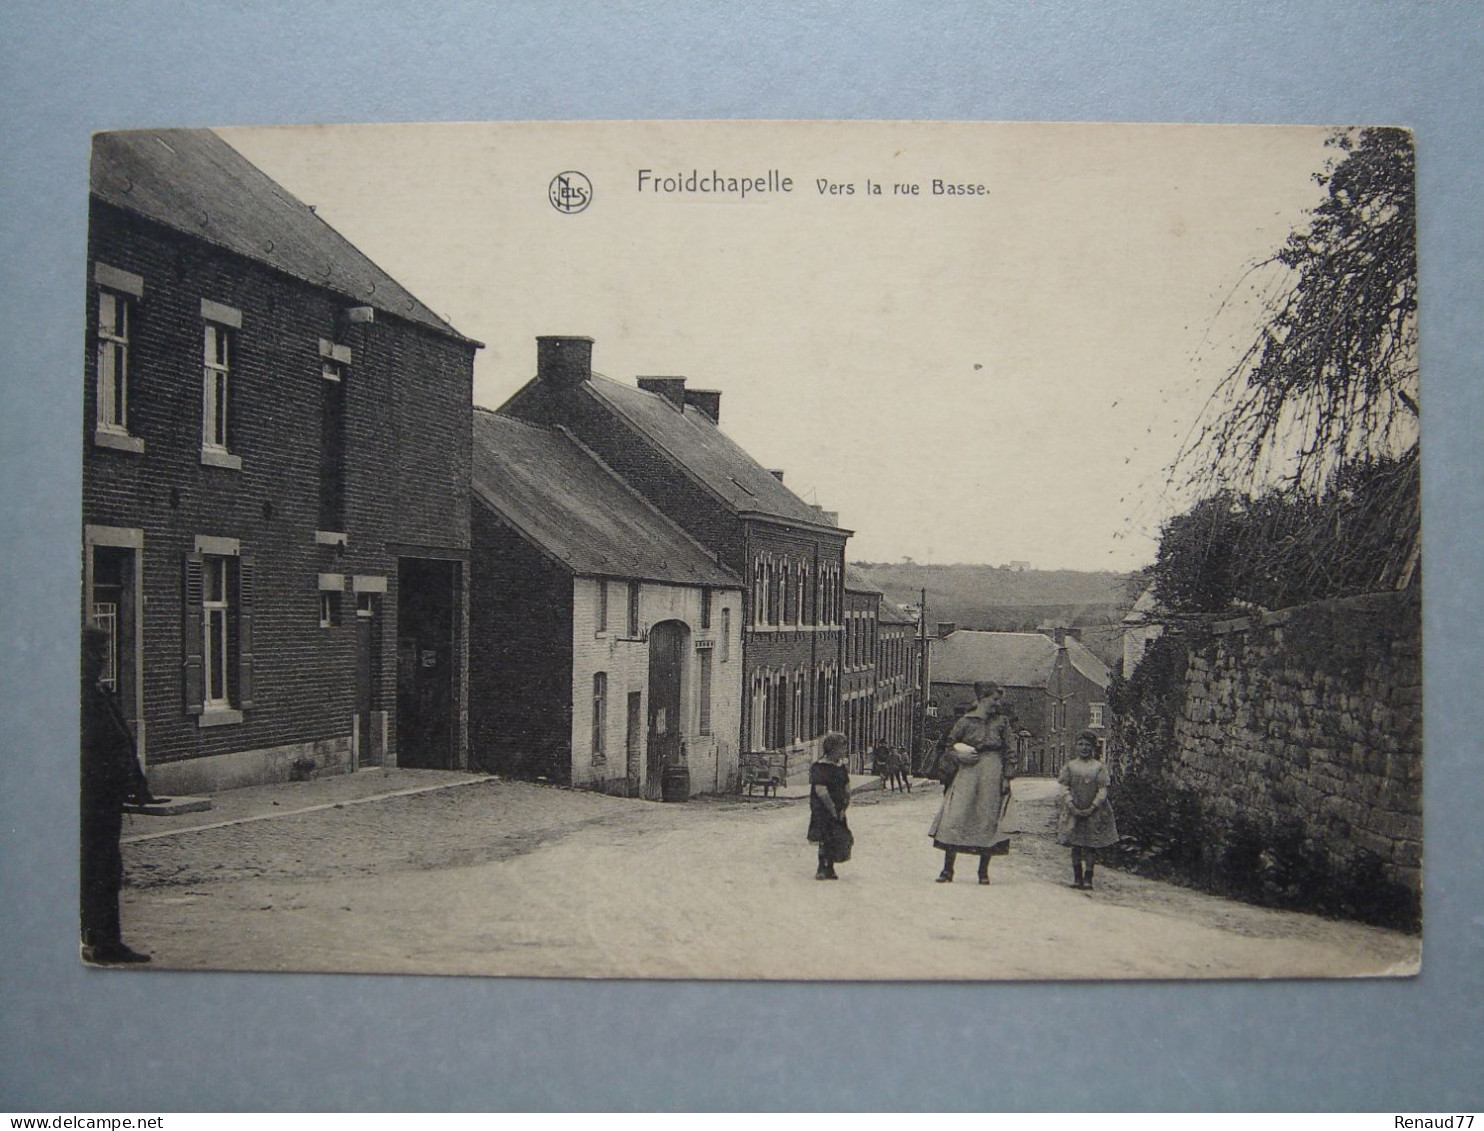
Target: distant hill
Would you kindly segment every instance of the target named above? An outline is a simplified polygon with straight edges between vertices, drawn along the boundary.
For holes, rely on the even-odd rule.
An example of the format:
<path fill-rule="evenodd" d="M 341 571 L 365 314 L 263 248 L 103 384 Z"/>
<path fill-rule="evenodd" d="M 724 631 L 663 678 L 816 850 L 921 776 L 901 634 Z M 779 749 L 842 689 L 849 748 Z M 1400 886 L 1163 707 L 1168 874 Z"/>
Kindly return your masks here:
<path fill-rule="evenodd" d="M 1106 663 L 1114 664 L 1121 655 L 1121 637 L 1118 626 L 1138 594 L 1130 595 L 1128 573 L 1017 569 L 970 564 L 928 565 L 912 562 L 886 563 L 852 562 L 895 603 L 915 606 L 926 588 L 928 629 L 931 633 L 938 623 L 951 621 L 961 628 L 991 631 L 1033 631 L 1044 623 L 1060 623 L 1081 629 L 1081 640 Z"/>

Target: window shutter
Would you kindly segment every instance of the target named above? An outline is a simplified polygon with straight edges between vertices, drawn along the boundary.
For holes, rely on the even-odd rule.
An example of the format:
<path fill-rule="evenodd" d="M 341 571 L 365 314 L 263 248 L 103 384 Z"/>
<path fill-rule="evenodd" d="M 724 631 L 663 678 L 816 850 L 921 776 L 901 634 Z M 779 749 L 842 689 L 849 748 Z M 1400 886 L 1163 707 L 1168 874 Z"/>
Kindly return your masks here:
<path fill-rule="evenodd" d="M 238 562 L 237 643 L 238 655 L 238 709 L 246 710 L 253 708 L 253 609 L 255 558 L 249 555 L 243 555 Z"/>
<path fill-rule="evenodd" d="M 203 613 L 203 557 L 199 552 L 186 555 L 184 562 L 182 629 L 184 685 L 184 701 L 186 714 L 199 715 L 203 712 L 204 689 L 202 621 Z"/>

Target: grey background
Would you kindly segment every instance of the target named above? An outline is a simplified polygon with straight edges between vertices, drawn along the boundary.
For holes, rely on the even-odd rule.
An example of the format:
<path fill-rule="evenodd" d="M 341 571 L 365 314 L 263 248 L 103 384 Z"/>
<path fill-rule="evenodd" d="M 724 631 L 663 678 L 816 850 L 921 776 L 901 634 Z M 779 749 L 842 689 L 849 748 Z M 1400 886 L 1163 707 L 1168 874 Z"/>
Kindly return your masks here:
<path fill-rule="evenodd" d="M 1481 1106 L 1484 1021 L 1479 619 L 1472 591 L 1479 571 L 1481 322 L 1484 8 L 1472 3 L 639 3 L 79 3 L 9 3 L 0 14 L 0 267 L 5 281 L 0 310 L 0 717 L 3 964 L 0 968 L 0 1109 L 44 1111 L 699 1108 L 1310 1109 L 1433 1111 Z M 1417 130 L 1420 182 L 1427 601 L 1427 931 L 1421 978 L 1369 983 L 1018 985 L 630 984 L 298 975 L 112 974 L 81 969 L 75 951 L 76 587 L 78 583 L 80 414 L 88 132 L 109 128 L 328 121 L 714 117 L 1089 120 L 1403 124 Z"/>

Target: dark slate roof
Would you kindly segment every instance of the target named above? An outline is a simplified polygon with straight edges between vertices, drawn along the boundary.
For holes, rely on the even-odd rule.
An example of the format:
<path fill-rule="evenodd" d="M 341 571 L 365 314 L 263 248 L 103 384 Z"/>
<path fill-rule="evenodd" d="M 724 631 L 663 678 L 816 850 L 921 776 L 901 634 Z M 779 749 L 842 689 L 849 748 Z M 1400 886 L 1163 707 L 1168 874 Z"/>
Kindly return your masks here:
<path fill-rule="evenodd" d="M 1156 622 L 1166 612 L 1155 595 L 1153 585 L 1145 588 L 1129 611 L 1123 618 L 1122 624 L 1133 625 Z"/>
<path fill-rule="evenodd" d="M 992 680 L 1006 687 L 1047 687 L 1054 666 L 1058 647 L 1054 640 L 1041 633 L 1020 633 L 959 630 L 931 643 L 931 677 L 934 683 L 969 684 L 979 680 Z M 1066 641 L 1069 663 L 1086 677 L 1105 688 L 1110 678 L 1106 666 L 1078 641 L 1069 637 Z"/>
<path fill-rule="evenodd" d="M 477 408 L 473 415 L 473 489 L 476 500 L 490 507 L 541 549 L 576 574 L 628 578 L 723 588 L 741 588 L 739 581 L 681 529 L 647 503 L 564 430 L 541 427 Z"/>
<path fill-rule="evenodd" d="M 884 596 L 884 590 L 870 581 L 864 572 L 847 563 L 845 567 L 845 581 L 844 588 L 848 591 L 880 595 Z"/>
<path fill-rule="evenodd" d="M 1066 641 L 1069 661 L 1073 667 L 1090 680 L 1105 688 L 1109 685 L 1111 678 L 1110 670 L 1106 664 L 1080 641 L 1069 637 Z"/>
<path fill-rule="evenodd" d="M 164 129 L 101 133 L 93 137 L 91 190 L 99 199 L 351 299 L 458 339 L 467 340 L 313 212 L 209 129 Z"/>
<path fill-rule="evenodd" d="M 734 512 L 755 514 L 837 530 L 815 507 L 803 501 L 719 429 L 709 417 L 692 405 L 679 410 L 665 397 L 594 374 L 587 384 L 592 393 L 663 450 L 700 482 L 722 498 Z"/>
<path fill-rule="evenodd" d="M 916 625 L 917 619 L 910 615 L 899 605 L 887 598 L 883 598 L 880 607 L 878 618 L 881 623 Z"/>

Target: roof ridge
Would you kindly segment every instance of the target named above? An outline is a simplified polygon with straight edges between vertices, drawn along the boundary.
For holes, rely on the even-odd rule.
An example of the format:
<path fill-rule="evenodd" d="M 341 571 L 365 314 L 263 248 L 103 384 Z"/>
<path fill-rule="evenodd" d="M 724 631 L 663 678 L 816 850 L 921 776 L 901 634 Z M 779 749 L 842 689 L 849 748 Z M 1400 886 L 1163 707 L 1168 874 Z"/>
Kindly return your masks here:
<path fill-rule="evenodd" d="M 476 406 L 473 488 L 483 505 L 500 515 L 520 535 L 573 576 L 613 576 L 668 584 L 743 589 L 735 574 L 634 488 L 561 425 L 545 425 Z M 533 530 L 520 522 L 499 500 L 505 497 L 493 481 L 479 477 L 479 465 L 491 460 L 497 473 L 508 458 L 502 451 L 500 430 L 511 424 L 530 433 L 535 444 L 557 445 L 580 464 L 591 465 L 591 471 L 579 472 L 579 476 L 592 475 L 623 493 L 639 512 L 630 524 L 619 510 L 610 516 L 632 535 L 643 536 L 645 522 L 660 528 L 648 532 L 662 571 L 654 573 L 654 561 L 636 559 L 625 569 L 621 559 L 613 563 L 622 568 L 606 570 L 580 555 L 575 559 L 561 555 Z M 678 536 L 688 552 L 677 555 L 656 543 L 653 539 Z M 515 473 L 513 478 L 534 485 L 539 493 L 550 486 L 546 477 Z M 552 493 L 544 506 L 563 496 L 561 491 Z M 557 457 L 555 449 L 544 448 L 547 458 Z M 529 442 L 510 435 L 509 440 L 520 445 Z M 482 434 L 486 428 L 494 428 L 489 436 Z"/>
<path fill-rule="evenodd" d="M 729 511 L 738 510 L 730 501 L 690 468 L 686 461 L 682 460 L 660 440 L 656 438 L 628 413 L 624 409 L 622 405 L 603 397 L 606 404 L 652 444 L 694 484 L 718 501 Z M 634 386 L 629 386 L 594 371 L 592 375 L 618 387 L 640 393 L 647 392 Z M 602 397 L 601 392 L 589 392 L 594 396 Z"/>
<path fill-rule="evenodd" d="M 212 128 L 139 128 L 94 131 L 89 174 L 89 199 L 260 266 L 276 274 L 353 303 L 372 306 L 388 316 L 476 348 L 484 344 L 462 334 L 379 263 Z M 268 245 L 296 246 L 283 235 L 297 232 L 305 242 L 301 252 L 316 241 L 304 233 L 318 226 L 325 234 L 317 238 L 333 248 L 334 258 L 350 272 L 334 272 L 330 280 L 294 266 L 295 257 L 264 251 L 261 243 L 228 225 L 228 231 L 210 223 L 205 231 L 183 224 L 175 208 L 195 207 L 209 219 L 217 209 L 213 186 L 193 183 L 201 172 L 233 182 L 236 191 L 263 205 L 272 236 Z M 131 185 L 144 183 L 147 196 L 163 196 L 174 203 L 155 208 L 132 197 L 108 171 L 113 161 L 142 161 L 153 177 L 137 182 L 138 169 L 131 175 L 112 168 Z M 355 288 L 354 278 L 359 273 L 374 283 L 385 281 L 415 303 L 412 312 L 397 309 L 384 298 L 379 302 Z M 170 152 L 177 164 L 167 167 L 140 155 L 153 152 L 155 142 Z M 100 171 L 100 143 L 117 158 L 103 157 Z M 318 225 L 305 225 L 305 217 L 318 221 Z"/>
<path fill-rule="evenodd" d="M 249 158 L 213 129 L 207 128 L 200 131 L 213 137 L 248 165 L 261 180 L 270 186 L 269 190 L 287 197 L 286 203 L 291 203 L 308 212 L 310 217 L 392 282 L 439 323 L 442 328 L 462 338 L 458 331 L 426 302 L 413 293 L 401 280 L 375 260 L 363 249 L 318 213 L 317 206 L 308 205 L 294 193 L 260 168 Z M 388 309 L 386 313 L 402 317 L 397 311 Z"/>
<path fill-rule="evenodd" d="M 536 431 L 551 432 L 554 426 L 545 425 L 518 417 L 507 415 L 497 410 L 479 405 L 473 405 L 473 412 L 502 421 L 507 421 Z"/>
<path fill-rule="evenodd" d="M 625 409 L 617 398 L 609 398 L 596 388 L 596 382 L 588 382 L 593 392 L 658 449 L 692 481 L 737 516 L 756 515 L 770 521 L 779 521 L 839 533 L 848 538 L 852 532 L 824 521 L 817 513 L 819 509 L 808 503 L 778 479 L 751 453 L 707 416 L 697 410 L 694 416 L 681 408 L 677 415 L 692 428 L 701 428 L 700 420 L 705 419 L 709 425 L 709 431 L 721 440 L 739 458 L 746 461 L 771 483 L 770 488 L 785 492 L 805 511 L 815 512 L 812 518 L 786 513 L 779 508 L 767 509 L 735 503 L 691 469 L 690 465 Z M 594 371 L 593 375 L 627 394 L 635 393 L 666 400 L 660 395 L 616 380 Z M 757 499 L 758 495 L 732 475 L 730 480 L 750 498 Z"/>
<path fill-rule="evenodd" d="M 487 490 L 481 488 L 477 470 L 477 451 L 476 458 L 471 460 L 471 465 L 469 482 L 473 493 L 478 496 L 483 506 L 492 511 L 521 538 L 535 549 L 537 553 L 561 568 L 576 576 L 576 570 L 571 563 L 563 559 L 533 534 L 522 524 L 510 515 L 508 509 L 498 503 Z"/>
<path fill-rule="evenodd" d="M 590 448 L 565 426 L 559 424 L 554 426 L 554 431 L 560 434 L 600 467 L 616 483 L 702 554 L 713 561 L 718 569 L 730 576 L 734 576 L 731 569 L 721 563 L 719 555 L 697 540 L 687 531 L 656 506 L 610 466 L 600 455 Z M 737 578 L 737 588 L 743 589 L 741 578 Z"/>

